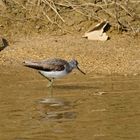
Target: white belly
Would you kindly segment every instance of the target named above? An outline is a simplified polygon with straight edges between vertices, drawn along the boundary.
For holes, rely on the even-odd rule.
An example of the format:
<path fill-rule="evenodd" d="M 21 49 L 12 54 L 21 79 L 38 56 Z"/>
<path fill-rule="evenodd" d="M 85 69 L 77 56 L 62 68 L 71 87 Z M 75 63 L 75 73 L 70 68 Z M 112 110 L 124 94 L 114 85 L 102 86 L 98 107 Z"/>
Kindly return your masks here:
<path fill-rule="evenodd" d="M 46 77 L 51 78 L 60 78 L 68 74 L 65 69 L 62 71 L 48 71 L 50 72 L 44 71 L 40 71 L 41 74 Z"/>

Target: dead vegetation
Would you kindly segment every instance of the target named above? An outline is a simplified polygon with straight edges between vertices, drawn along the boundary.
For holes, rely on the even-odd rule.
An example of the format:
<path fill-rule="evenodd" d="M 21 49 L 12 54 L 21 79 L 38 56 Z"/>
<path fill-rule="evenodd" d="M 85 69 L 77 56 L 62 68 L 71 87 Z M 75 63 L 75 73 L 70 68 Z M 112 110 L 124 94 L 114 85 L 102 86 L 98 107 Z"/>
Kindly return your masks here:
<path fill-rule="evenodd" d="M 39 33 L 43 32 L 50 31 L 58 32 L 59 30 L 62 32 L 69 32 L 78 31 L 78 32 L 87 30 L 93 24 L 102 20 L 108 20 L 112 27 L 120 32 L 124 31 L 136 34 L 140 32 L 140 1 L 136 0 L 85 0 L 75 0 L 77 1 L 71 0 L 0 0 L 0 28 L 1 32 L 9 33 L 13 34 L 20 33 L 28 34 L 32 32 L 36 32 Z"/>

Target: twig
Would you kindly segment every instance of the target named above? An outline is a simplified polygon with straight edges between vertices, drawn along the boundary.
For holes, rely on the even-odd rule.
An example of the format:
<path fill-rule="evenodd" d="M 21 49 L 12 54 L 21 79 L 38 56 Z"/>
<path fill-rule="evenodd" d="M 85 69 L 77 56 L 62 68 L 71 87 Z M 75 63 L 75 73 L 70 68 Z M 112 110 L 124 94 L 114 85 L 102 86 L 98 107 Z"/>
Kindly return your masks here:
<path fill-rule="evenodd" d="M 37 6 L 39 7 L 41 3 L 41 0 L 37 0 Z"/>
<path fill-rule="evenodd" d="M 73 5 L 73 4 L 66 0 L 65 0 L 69 5 L 68 6 L 72 8 L 72 9 L 78 13 L 80 13 L 80 14 L 85 16 L 89 18 L 93 17 L 88 15 L 90 14 L 86 14 L 82 12 L 79 10 L 78 9 L 78 8 L 82 8 L 82 7 L 78 5 L 77 7 L 77 5 Z M 97 21 L 97 18 L 99 20 L 101 18 L 97 17 L 94 17 Z M 89 12 L 88 11 L 88 13 L 89 13 Z"/>
<path fill-rule="evenodd" d="M 103 0 L 106 5 L 107 5 L 107 1 L 105 0 Z"/>
<path fill-rule="evenodd" d="M 24 6 L 20 3 L 15 0 L 12 0 L 13 2 L 19 5 L 23 8 L 26 9 L 25 6 Z"/>
<path fill-rule="evenodd" d="M 53 25 L 54 23 L 47 14 L 43 11 L 42 12 Z"/>
<path fill-rule="evenodd" d="M 77 7 L 81 6 L 79 7 L 87 6 L 98 7 L 102 9 L 104 11 L 109 15 L 114 18 L 115 18 L 115 15 L 114 15 L 103 7 L 107 5 L 101 5 L 100 5 L 92 3 L 85 3 L 80 5 Z M 108 5 L 111 5 L 115 3 L 113 2 L 109 4 Z"/>
<path fill-rule="evenodd" d="M 128 25 L 133 32 L 135 35 L 136 33 L 136 32 L 129 22 L 127 22 Z"/>
<path fill-rule="evenodd" d="M 64 20 L 57 11 L 57 9 L 56 9 L 46 0 L 41 0 L 48 5 L 56 14 L 57 15 L 58 15 L 60 19 L 64 22 L 66 22 Z"/>
<path fill-rule="evenodd" d="M 121 4 L 116 2 L 116 6 L 117 5 L 123 9 L 127 14 L 133 18 L 134 16 Z"/>
<path fill-rule="evenodd" d="M 64 3 L 55 3 L 56 5 L 68 8 L 73 8 L 69 5 L 63 4 Z"/>
<path fill-rule="evenodd" d="M 118 32 L 120 29 L 119 24 L 122 28 L 122 25 L 119 20 L 119 16 L 118 15 L 119 13 L 117 7 L 118 9 L 116 2 L 118 0 L 114 0 L 115 4 L 115 13 L 116 19 L 118 26 Z"/>
<path fill-rule="evenodd" d="M 75 7 L 68 1 L 66 0 L 67 3 L 69 3 L 69 6 L 78 13 L 80 13 L 82 15 L 87 16 L 87 15 L 80 11 Z"/>

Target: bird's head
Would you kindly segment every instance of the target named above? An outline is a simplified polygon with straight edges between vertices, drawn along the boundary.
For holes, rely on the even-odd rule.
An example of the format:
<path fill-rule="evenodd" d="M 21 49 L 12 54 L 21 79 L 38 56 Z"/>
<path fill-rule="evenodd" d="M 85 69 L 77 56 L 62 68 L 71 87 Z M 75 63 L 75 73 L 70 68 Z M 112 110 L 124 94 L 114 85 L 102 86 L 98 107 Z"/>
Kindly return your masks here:
<path fill-rule="evenodd" d="M 85 73 L 78 67 L 78 63 L 79 64 L 77 60 L 74 59 L 70 61 L 69 64 L 72 68 L 74 68 L 78 69 L 81 73 L 85 75 Z"/>

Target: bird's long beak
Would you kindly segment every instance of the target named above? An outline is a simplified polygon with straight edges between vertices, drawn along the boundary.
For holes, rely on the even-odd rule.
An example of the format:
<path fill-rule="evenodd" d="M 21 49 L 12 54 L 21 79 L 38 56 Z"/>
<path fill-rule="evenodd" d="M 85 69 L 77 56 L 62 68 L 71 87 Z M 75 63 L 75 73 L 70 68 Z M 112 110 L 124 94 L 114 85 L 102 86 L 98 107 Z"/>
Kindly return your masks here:
<path fill-rule="evenodd" d="M 77 65 L 77 69 L 83 74 L 86 75 L 85 71 L 84 73 Z"/>

